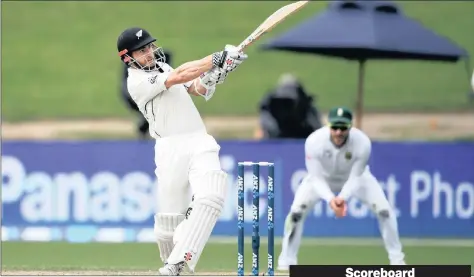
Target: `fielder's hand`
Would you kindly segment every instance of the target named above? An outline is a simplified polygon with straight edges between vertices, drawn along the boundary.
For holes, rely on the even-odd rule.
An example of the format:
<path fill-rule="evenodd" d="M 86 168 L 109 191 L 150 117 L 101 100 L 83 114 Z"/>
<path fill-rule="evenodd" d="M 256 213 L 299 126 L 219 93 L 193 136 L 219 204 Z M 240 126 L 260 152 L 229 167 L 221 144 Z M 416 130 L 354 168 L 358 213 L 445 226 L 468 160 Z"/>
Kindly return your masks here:
<path fill-rule="evenodd" d="M 216 67 L 220 68 L 227 72 L 231 72 L 235 70 L 242 62 L 248 58 L 248 56 L 242 52 L 238 52 L 236 47 L 231 45 L 226 45 L 225 50 L 223 51 L 212 54 L 213 61 L 213 65 Z"/>
<path fill-rule="evenodd" d="M 330 206 L 334 211 L 337 218 L 338 216 L 338 218 L 346 216 L 347 210 L 347 205 L 345 201 L 342 198 L 338 197 L 334 197 L 330 202 Z"/>

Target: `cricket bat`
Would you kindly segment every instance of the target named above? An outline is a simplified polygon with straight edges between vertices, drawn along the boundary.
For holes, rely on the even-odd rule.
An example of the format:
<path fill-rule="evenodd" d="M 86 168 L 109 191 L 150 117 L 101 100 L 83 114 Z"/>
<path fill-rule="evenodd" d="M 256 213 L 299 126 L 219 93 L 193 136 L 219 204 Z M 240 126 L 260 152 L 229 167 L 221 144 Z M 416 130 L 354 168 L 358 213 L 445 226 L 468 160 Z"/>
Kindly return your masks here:
<path fill-rule="evenodd" d="M 262 24 L 255 29 L 253 33 L 248 36 L 238 47 L 239 51 L 242 51 L 250 45 L 272 29 L 290 15 L 297 11 L 310 2 L 311 1 L 299 1 L 294 3 L 286 5 L 281 8 L 268 17 Z"/>

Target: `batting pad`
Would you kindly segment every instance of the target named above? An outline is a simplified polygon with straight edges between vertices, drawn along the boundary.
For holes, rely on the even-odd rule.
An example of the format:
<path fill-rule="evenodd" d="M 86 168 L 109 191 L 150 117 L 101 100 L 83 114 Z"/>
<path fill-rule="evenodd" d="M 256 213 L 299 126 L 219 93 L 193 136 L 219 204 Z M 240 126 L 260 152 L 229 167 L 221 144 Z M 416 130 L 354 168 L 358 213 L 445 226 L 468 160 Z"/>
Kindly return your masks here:
<path fill-rule="evenodd" d="M 176 264 L 183 261 L 187 263 L 188 269 L 193 272 L 201 254 L 223 209 L 227 190 L 227 174 L 221 171 L 215 171 L 207 173 L 201 182 L 199 192 L 195 192 L 195 197 L 193 210 L 180 231 L 180 238 L 175 238 L 176 244 L 168 259 L 168 264 Z"/>
<path fill-rule="evenodd" d="M 157 242 L 159 248 L 161 260 L 165 263 L 173 249 L 174 245 L 173 242 L 173 238 L 174 232 L 177 226 L 184 220 L 185 216 L 181 214 L 163 213 L 159 213 L 155 215 L 155 220 L 154 231 Z"/>

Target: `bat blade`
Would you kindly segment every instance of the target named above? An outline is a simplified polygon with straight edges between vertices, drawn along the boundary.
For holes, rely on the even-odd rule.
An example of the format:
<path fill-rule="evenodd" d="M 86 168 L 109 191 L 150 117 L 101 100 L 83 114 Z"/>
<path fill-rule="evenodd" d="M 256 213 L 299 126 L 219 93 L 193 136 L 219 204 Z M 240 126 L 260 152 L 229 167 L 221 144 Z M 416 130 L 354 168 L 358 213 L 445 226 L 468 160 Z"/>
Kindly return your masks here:
<path fill-rule="evenodd" d="M 299 1 L 294 3 L 286 5 L 279 9 L 271 15 L 260 25 L 256 28 L 254 32 L 245 39 L 238 47 L 239 51 L 242 51 L 266 33 L 268 32 L 290 15 L 297 11 L 311 1 Z"/>

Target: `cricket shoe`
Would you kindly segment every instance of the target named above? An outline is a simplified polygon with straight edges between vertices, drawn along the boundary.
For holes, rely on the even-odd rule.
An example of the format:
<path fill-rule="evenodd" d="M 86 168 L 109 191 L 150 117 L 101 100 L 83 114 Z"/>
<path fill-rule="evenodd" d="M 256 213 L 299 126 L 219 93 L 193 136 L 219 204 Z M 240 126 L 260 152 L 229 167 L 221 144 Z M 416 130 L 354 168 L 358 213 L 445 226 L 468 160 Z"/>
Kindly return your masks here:
<path fill-rule="evenodd" d="M 181 262 L 177 264 L 165 264 L 165 266 L 159 269 L 159 271 L 160 275 L 167 276 L 179 276 L 183 270 L 185 266 L 185 262 Z"/>
<path fill-rule="evenodd" d="M 292 262 L 284 261 L 285 260 L 280 260 L 278 263 L 277 270 L 280 271 L 289 271 L 289 269 L 290 265 L 296 265 L 297 263 L 296 261 Z"/>

